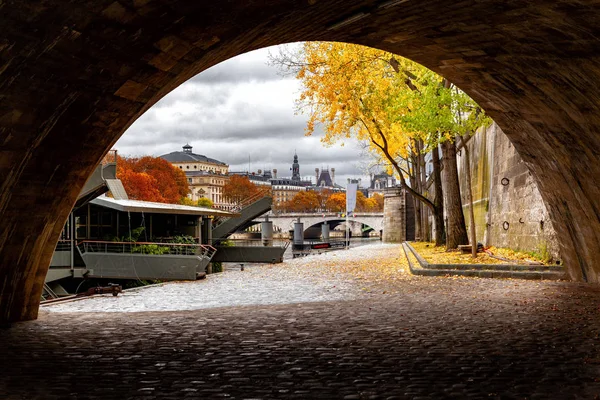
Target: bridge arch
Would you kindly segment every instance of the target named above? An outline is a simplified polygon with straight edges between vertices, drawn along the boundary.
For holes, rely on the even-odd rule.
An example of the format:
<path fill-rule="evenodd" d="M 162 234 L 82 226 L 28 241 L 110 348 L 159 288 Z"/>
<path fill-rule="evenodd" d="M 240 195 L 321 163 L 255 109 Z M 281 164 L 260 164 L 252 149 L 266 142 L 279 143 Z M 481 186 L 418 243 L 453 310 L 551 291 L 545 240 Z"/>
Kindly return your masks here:
<path fill-rule="evenodd" d="M 304 230 L 305 234 L 305 238 L 317 237 L 321 235 L 321 225 L 327 223 L 332 231 L 338 226 L 345 225 L 346 221 L 345 218 L 338 217 L 340 218 L 330 218 L 324 219 L 311 225 L 305 224 Z M 369 228 L 367 232 L 374 231 L 379 233 L 383 228 L 383 224 L 378 221 L 363 221 L 359 218 L 352 219 L 348 219 L 351 226 L 355 223 L 359 223 L 361 226 L 361 236 L 362 234 L 362 226 L 366 226 Z M 352 235 L 356 235 L 356 226 L 351 227 Z"/>
<path fill-rule="evenodd" d="M 83 3 L 54 2 L 50 8 L 22 1 L 0 5 L 3 33 L 0 48 L 0 321 L 36 319 L 45 275 L 59 234 L 79 191 L 101 158 L 136 119 L 163 96 L 196 74 L 226 59 L 254 49 L 287 42 L 317 40 L 342 41 L 380 48 L 412 59 L 447 77 L 476 100 L 504 130 L 534 175 L 553 222 L 561 237 L 561 252 L 572 279 L 600 281 L 600 162 L 600 42 L 596 31 L 600 21 L 600 9 L 574 0 L 525 2 L 428 0 L 424 1 L 360 0 L 247 2 L 243 0 L 224 2 L 94 0 Z"/>
<path fill-rule="evenodd" d="M 274 214 L 268 216 L 269 221 L 273 222 L 274 227 L 278 227 L 283 232 L 287 232 L 294 229 L 294 224 L 300 220 L 304 225 L 304 231 L 321 224 L 325 222 L 336 221 L 340 221 L 345 222 L 345 217 L 342 217 L 340 213 L 290 213 L 292 214 L 283 213 L 281 214 Z M 358 222 L 370 226 L 378 232 L 383 229 L 383 213 L 357 213 L 348 218 L 350 222 Z M 257 223 L 264 221 L 266 217 L 261 217 L 252 222 Z"/>

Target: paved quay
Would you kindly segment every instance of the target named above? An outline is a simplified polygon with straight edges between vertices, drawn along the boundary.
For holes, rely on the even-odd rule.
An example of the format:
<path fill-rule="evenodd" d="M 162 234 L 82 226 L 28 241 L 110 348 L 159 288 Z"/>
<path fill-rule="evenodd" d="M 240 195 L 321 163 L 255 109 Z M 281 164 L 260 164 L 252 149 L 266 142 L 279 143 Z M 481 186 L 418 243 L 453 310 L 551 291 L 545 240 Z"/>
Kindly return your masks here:
<path fill-rule="evenodd" d="M 280 265 L 253 267 L 209 277 L 206 281 L 170 284 L 141 290 L 132 295 L 86 300 L 44 308 L 38 321 L 16 324 L 10 329 L 0 330 L 0 399 L 326 399 L 589 399 L 600 398 L 600 288 L 581 284 L 562 282 L 416 277 L 406 273 L 399 246 L 377 245 L 295 260 Z M 204 302 L 203 292 L 220 299 L 217 307 Z M 263 290 L 252 301 L 252 293 L 261 286 Z M 187 304 L 187 310 L 174 312 L 173 308 Z M 163 300 L 152 299 L 160 288 Z M 108 312 L 88 312 L 104 306 Z M 240 285 L 231 292 L 227 283 Z M 271 299 L 264 293 L 273 290 Z"/>

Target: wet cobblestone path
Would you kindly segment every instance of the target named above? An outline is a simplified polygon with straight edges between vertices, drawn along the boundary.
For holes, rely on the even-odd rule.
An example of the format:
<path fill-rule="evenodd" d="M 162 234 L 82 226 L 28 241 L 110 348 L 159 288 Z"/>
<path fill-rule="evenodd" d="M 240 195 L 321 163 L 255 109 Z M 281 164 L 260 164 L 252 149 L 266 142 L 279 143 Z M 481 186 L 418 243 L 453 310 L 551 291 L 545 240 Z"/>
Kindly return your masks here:
<path fill-rule="evenodd" d="M 442 399 L 446 398 L 549 399 L 594 399 L 600 395 L 600 289 L 568 282 L 537 282 L 506 280 L 432 278 L 408 276 L 381 260 L 366 267 L 344 267 L 349 282 L 356 282 L 352 297 L 317 302 L 231 306 L 187 311 L 87 313 L 59 313 L 41 312 L 40 319 L 1 330 L 0 399 L 182 399 L 186 398 L 281 399 Z"/>

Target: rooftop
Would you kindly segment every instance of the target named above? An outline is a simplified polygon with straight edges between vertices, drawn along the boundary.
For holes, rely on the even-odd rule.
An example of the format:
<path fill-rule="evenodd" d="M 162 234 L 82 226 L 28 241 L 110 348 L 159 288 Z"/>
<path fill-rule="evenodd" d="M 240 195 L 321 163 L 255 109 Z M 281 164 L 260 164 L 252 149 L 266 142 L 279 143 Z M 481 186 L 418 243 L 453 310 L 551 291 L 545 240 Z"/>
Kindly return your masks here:
<path fill-rule="evenodd" d="M 90 203 L 115 210 L 125 212 L 141 212 L 161 214 L 199 215 L 218 216 L 233 216 L 233 213 L 206 207 L 187 206 L 185 205 L 160 203 L 135 200 L 117 200 L 113 198 L 104 196 L 100 196 L 95 199 L 90 201 Z"/>
<path fill-rule="evenodd" d="M 202 162 L 215 164 L 225 166 L 229 165 L 218 160 L 207 157 L 203 155 L 192 153 L 192 147 L 188 143 L 183 147 L 183 151 L 177 151 L 162 155 L 160 157 L 172 163 L 175 162 Z"/>

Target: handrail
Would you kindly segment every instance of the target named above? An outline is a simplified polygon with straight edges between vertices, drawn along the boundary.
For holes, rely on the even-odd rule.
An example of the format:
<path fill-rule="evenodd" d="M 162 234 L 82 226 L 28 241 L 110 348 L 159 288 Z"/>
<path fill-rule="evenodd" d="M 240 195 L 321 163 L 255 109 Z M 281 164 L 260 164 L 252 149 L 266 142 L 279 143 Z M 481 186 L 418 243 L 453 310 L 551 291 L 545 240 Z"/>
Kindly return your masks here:
<path fill-rule="evenodd" d="M 71 241 L 69 240 L 59 240 L 56 245 L 55 247 L 55 251 L 70 251 L 71 249 Z"/>
<path fill-rule="evenodd" d="M 247 247 L 264 247 L 266 242 L 262 239 L 213 239 L 212 242 L 218 245 L 223 242 L 229 243 L 234 245 L 230 247 L 244 246 Z M 291 241 L 287 239 L 271 239 L 268 241 L 272 243 L 272 245 L 268 247 L 279 247 L 286 248 L 290 245 Z"/>
<path fill-rule="evenodd" d="M 170 243 L 144 242 L 122 242 L 82 240 L 77 245 L 82 254 L 89 253 L 131 254 L 162 255 L 190 255 L 211 257 L 217 251 L 213 246 L 200 244 Z"/>
<path fill-rule="evenodd" d="M 234 210 L 240 211 L 244 208 L 261 199 L 267 197 L 273 197 L 268 195 L 268 193 L 260 191 L 251 196 L 247 197 L 243 199 L 232 208 L 232 212 Z"/>
<path fill-rule="evenodd" d="M 82 240 L 77 244 L 88 243 L 113 244 L 120 244 L 143 245 L 150 245 L 173 246 L 186 246 L 205 247 L 209 245 L 198 244 L 178 243 L 173 243 L 151 242 L 128 242 L 106 241 Z"/>
<path fill-rule="evenodd" d="M 231 212 L 239 214 L 245 208 L 251 205 L 264 198 L 272 198 L 272 196 L 269 196 L 268 193 L 259 192 L 247 198 L 246 198 L 241 202 L 235 205 L 230 211 Z M 225 217 L 219 217 L 215 221 L 216 223 L 214 227 L 216 228 L 218 226 L 229 220 L 231 217 L 223 216 Z"/>
<path fill-rule="evenodd" d="M 102 165 L 112 164 L 116 164 L 117 162 L 118 156 L 117 150 L 113 149 L 107 152 L 103 158 L 100 163 Z"/>

